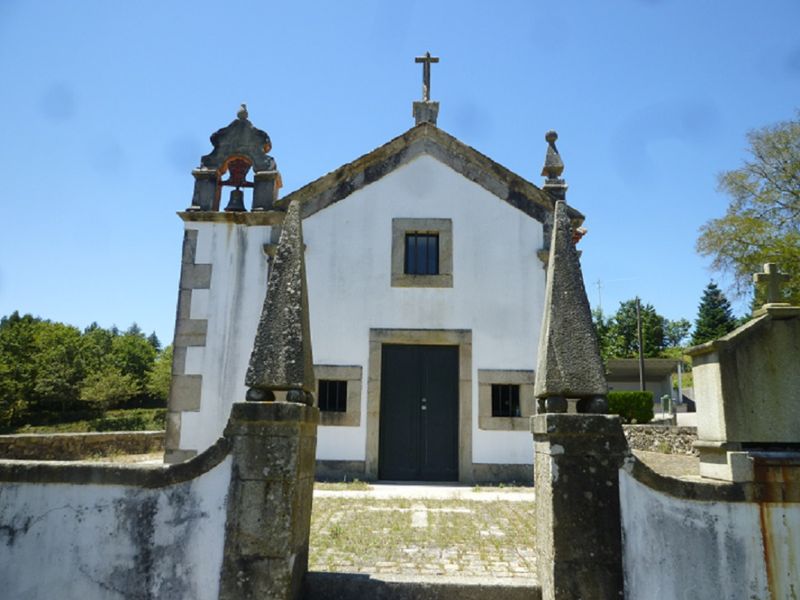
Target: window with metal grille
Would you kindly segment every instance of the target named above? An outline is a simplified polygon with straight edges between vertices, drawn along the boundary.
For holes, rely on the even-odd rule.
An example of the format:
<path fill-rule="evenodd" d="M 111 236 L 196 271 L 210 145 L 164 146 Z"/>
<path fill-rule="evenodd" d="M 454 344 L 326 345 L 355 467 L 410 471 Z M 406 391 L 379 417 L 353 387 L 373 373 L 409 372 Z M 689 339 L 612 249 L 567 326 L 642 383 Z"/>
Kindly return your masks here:
<path fill-rule="evenodd" d="M 347 400 L 347 380 L 318 380 L 318 405 L 320 411 L 335 412 L 346 412 Z"/>
<path fill-rule="evenodd" d="M 520 386 L 512 384 L 491 384 L 492 406 L 492 417 L 521 417 L 519 396 Z"/>
<path fill-rule="evenodd" d="M 439 233 L 406 233 L 405 238 L 405 274 L 418 275 L 439 275 Z"/>

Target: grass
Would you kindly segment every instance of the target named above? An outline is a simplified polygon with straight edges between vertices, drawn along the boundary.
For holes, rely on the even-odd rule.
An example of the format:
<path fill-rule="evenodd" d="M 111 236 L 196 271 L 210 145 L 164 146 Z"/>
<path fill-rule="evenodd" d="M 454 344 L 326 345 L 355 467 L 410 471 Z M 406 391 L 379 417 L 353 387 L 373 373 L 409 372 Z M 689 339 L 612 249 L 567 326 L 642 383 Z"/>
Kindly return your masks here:
<path fill-rule="evenodd" d="M 361 481 L 358 479 L 354 479 L 350 481 L 332 482 L 315 482 L 315 489 L 322 490 L 345 491 L 368 491 L 374 489 L 367 482 Z"/>
<path fill-rule="evenodd" d="M 520 485 L 514 482 L 509 483 L 488 484 L 476 485 L 472 488 L 472 491 L 477 492 L 529 492 L 533 489 L 531 485 Z"/>
<path fill-rule="evenodd" d="M 509 577 L 533 577 L 534 569 L 535 516 L 533 502 L 403 499 L 380 500 L 327 497 L 315 498 L 311 525 L 310 568 L 318 571 Z"/>
<path fill-rule="evenodd" d="M 24 425 L 8 433 L 78 433 L 98 431 L 130 431 L 163 430 L 165 426 L 165 418 L 166 410 L 162 408 L 155 408 L 132 409 L 110 410 L 95 418 L 78 420 L 74 421 L 44 425 Z"/>

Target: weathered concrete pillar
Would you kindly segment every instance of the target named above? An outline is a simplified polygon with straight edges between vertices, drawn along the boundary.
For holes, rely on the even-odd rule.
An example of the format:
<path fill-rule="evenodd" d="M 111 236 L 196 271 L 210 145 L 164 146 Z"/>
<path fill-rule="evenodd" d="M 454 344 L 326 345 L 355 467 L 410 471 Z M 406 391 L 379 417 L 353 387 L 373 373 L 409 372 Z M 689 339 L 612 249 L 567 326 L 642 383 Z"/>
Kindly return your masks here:
<path fill-rule="evenodd" d="M 537 537 L 537 565 L 543 600 L 605 600 L 623 597 L 623 584 L 618 471 L 627 455 L 627 445 L 618 416 L 549 413 L 532 417 L 531 424 L 535 447 L 535 474 Z"/>
<path fill-rule="evenodd" d="M 316 434 L 319 412 L 316 407 L 298 403 L 248 402 L 234 404 L 225 435 L 233 441 L 233 465 L 228 500 L 225 546 L 220 587 L 220 600 L 283 600 L 300 598 L 302 581 L 307 570 L 309 537 L 315 462 Z"/>

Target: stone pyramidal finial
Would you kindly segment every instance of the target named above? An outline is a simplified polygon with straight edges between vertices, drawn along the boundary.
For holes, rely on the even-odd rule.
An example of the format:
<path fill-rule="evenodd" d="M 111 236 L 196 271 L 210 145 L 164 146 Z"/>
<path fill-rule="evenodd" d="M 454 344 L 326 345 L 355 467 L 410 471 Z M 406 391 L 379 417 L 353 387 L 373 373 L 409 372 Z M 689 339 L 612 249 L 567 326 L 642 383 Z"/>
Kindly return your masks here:
<path fill-rule="evenodd" d="M 315 388 L 309 320 L 307 289 L 300 205 L 298 201 L 292 201 L 287 209 L 269 280 L 264 304 L 245 381 L 249 389 L 246 399 L 256 401 L 274 401 L 274 391 L 288 390 L 286 401 L 313 404 L 313 392 Z"/>
<path fill-rule="evenodd" d="M 568 398 L 579 399 L 578 412 L 607 413 L 607 383 L 585 288 L 577 251 L 573 242 L 572 226 L 568 217 L 566 202 L 558 201 L 555 206 L 551 243 L 548 263 L 544 313 L 539 344 L 534 393 L 539 400 L 539 412 L 566 412 Z"/>
<path fill-rule="evenodd" d="M 548 144 L 547 152 L 541 174 L 546 178 L 543 189 L 551 194 L 558 200 L 565 200 L 566 196 L 567 186 L 565 182 L 561 177 L 564 170 L 564 164 L 561 158 L 555 143 L 559 137 L 556 131 L 551 130 L 545 133 L 545 139 Z"/>

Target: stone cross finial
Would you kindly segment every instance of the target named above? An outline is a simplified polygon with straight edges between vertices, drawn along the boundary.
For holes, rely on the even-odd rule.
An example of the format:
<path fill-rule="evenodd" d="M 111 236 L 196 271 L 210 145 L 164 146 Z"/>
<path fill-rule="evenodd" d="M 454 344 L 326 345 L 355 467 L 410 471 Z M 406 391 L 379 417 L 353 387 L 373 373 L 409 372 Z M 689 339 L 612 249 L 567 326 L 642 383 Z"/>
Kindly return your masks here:
<path fill-rule="evenodd" d="M 768 263 L 764 264 L 764 271 L 753 275 L 754 282 L 757 286 L 766 287 L 766 304 L 781 303 L 782 296 L 781 291 L 782 285 L 790 279 L 789 274 L 780 273 L 776 263 Z"/>
<path fill-rule="evenodd" d="M 423 63 L 423 102 L 430 102 L 430 67 L 431 63 L 438 63 L 440 58 L 431 56 L 430 52 L 426 52 L 425 56 L 419 57 L 415 57 L 415 63 Z"/>

